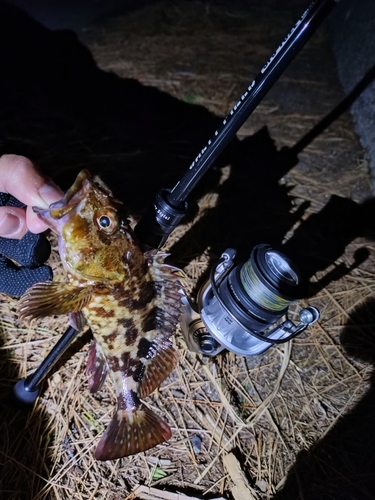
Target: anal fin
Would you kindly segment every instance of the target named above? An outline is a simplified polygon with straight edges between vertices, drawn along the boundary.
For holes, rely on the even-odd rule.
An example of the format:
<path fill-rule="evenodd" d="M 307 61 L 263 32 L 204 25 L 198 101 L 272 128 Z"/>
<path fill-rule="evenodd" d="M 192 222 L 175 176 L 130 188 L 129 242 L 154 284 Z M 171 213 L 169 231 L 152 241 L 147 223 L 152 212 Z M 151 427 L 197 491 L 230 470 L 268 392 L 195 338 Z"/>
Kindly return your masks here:
<path fill-rule="evenodd" d="M 122 410 L 118 410 L 103 435 L 95 451 L 95 458 L 102 461 L 115 459 L 124 457 L 138 453 L 154 447 L 159 444 L 169 439 L 172 435 L 171 430 L 167 423 L 165 422 L 152 411 L 143 405 L 142 405 L 134 411 Z"/>
<path fill-rule="evenodd" d="M 138 380 L 135 381 L 139 383 L 138 389 L 139 397 L 144 398 L 151 394 L 175 368 L 179 360 L 179 355 L 173 347 L 172 343 L 167 340 L 157 339 L 152 345 L 156 345 L 156 352 L 151 358 L 144 361 L 142 360 L 144 367 Z"/>

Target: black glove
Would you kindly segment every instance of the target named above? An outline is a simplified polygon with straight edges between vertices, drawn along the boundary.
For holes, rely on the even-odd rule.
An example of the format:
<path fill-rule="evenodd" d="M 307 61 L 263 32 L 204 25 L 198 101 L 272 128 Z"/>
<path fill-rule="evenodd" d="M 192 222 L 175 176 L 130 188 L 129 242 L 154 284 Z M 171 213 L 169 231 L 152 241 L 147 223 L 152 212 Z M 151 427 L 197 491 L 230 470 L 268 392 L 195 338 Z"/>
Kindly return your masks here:
<path fill-rule="evenodd" d="M 37 282 L 48 281 L 52 280 L 52 271 L 49 266 L 43 265 L 50 255 L 51 248 L 49 242 L 43 234 L 34 234 L 29 232 L 21 239 L 12 239 L 0 237 L 0 292 L 9 295 L 17 297 L 21 296 L 30 286 Z M 8 206 L 23 207 L 26 206 L 10 195 L 5 193 L 0 193 L 0 206 Z"/>

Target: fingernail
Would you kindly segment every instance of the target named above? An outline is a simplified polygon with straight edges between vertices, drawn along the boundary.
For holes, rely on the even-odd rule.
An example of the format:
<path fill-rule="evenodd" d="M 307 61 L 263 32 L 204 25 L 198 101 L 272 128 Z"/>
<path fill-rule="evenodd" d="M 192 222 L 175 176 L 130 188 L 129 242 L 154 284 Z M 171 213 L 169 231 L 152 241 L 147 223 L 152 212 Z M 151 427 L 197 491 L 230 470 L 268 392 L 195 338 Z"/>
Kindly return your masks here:
<path fill-rule="evenodd" d="M 39 194 L 43 200 L 46 204 L 46 206 L 48 206 L 52 203 L 58 201 L 63 195 L 63 193 L 58 186 L 53 183 L 53 181 L 50 181 L 50 182 L 43 185 L 39 190 Z"/>
<path fill-rule="evenodd" d="M 11 237 L 16 234 L 21 229 L 22 225 L 22 221 L 16 216 L 8 213 L 1 219 L 0 220 L 0 236 L 5 237 Z"/>

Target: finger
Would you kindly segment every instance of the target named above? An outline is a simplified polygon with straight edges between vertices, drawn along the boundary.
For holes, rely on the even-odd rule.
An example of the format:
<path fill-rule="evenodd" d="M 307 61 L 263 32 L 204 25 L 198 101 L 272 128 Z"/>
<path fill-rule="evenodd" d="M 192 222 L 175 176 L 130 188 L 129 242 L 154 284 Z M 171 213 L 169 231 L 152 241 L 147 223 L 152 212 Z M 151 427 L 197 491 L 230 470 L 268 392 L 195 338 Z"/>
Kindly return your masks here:
<path fill-rule="evenodd" d="M 4 207 L 0 207 L 0 237 L 12 238 L 17 239 L 22 238 L 26 233 L 28 229 L 26 221 L 26 213 L 25 209 L 20 208 L 16 207 L 10 207 L 6 206 Z"/>
<path fill-rule="evenodd" d="M 34 213 L 31 206 L 28 206 L 26 210 L 26 223 L 29 230 L 34 233 L 39 233 L 44 231 L 49 228 L 48 227 L 38 216 L 36 213 Z"/>
<path fill-rule="evenodd" d="M 0 192 L 5 192 L 12 195 L 26 205 L 35 206 L 42 208 L 46 208 L 49 204 L 58 200 L 62 197 L 62 191 L 47 177 L 41 174 L 32 162 L 28 159 L 22 156 L 12 155 L 4 155 L 0 157 Z"/>
<path fill-rule="evenodd" d="M 39 233 L 44 231 L 49 228 L 44 222 L 40 220 L 36 213 L 35 214 L 30 206 L 26 209 L 15 207 L 5 206 L 0 208 L 0 237 L 19 239 L 23 237 L 28 230 L 34 233 Z"/>

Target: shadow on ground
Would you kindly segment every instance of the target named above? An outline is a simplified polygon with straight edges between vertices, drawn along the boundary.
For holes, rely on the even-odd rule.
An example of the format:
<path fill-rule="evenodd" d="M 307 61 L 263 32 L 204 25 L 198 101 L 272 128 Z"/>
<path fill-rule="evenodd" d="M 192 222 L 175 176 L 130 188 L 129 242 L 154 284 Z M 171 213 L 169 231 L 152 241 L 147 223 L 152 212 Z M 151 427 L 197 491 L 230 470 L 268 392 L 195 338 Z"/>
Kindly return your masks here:
<path fill-rule="evenodd" d="M 21 11 L 0 0 L 0 51 L 4 70 L 0 83 L 0 137 L 3 152 L 23 154 L 34 160 L 64 188 L 70 187 L 75 175 L 86 166 L 95 174 L 99 173 L 103 179 L 126 204 L 132 212 L 140 212 L 152 199 L 158 188 L 173 186 L 222 121 L 201 106 L 185 103 L 152 87 L 147 87 L 132 79 L 121 79 L 114 74 L 102 71 L 98 68 L 91 54 L 71 30 L 51 31 L 34 21 Z M 219 163 L 226 163 L 235 150 L 235 146 L 228 148 Z M 208 177 L 215 176 L 213 168 Z"/>
<path fill-rule="evenodd" d="M 373 430 L 375 418 L 375 372 L 373 372 L 370 381 L 370 387 L 364 397 L 355 407 L 336 423 L 326 436 L 306 451 L 300 452 L 281 492 L 274 496 L 272 500 L 308 500 L 312 499 L 327 500 L 369 500 L 374 498 L 375 486 L 375 457 L 374 453 L 375 437 Z M 348 355 L 368 363 L 375 364 L 375 300 L 372 298 L 356 309 L 341 335 L 341 342 Z"/>
<path fill-rule="evenodd" d="M 42 409 L 38 406 L 31 412 L 17 409 L 12 400 L 12 389 L 18 378 L 18 367 L 12 360 L 7 349 L 0 349 L 0 419 L 1 423 L 0 442 L 0 495 L 2 499 L 20 500 L 33 498 L 39 493 L 48 477 L 48 459 L 47 452 L 48 444 L 44 427 L 46 421 L 42 413 Z M 3 346 L 3 333 L 0 327 L 0 346 Z"/>

